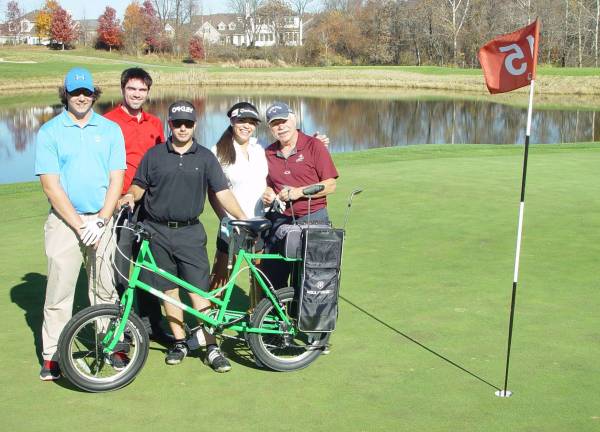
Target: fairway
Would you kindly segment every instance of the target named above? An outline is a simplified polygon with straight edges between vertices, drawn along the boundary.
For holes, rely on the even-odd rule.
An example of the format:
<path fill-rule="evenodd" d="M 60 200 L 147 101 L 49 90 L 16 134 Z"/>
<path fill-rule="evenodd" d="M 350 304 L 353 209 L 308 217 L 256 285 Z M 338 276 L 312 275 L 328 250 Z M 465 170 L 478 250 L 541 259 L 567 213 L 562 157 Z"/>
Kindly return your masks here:
<path fill-rule="evenodd" d="M 138 57 L 88 48 L 63 51 L 55 51 L 42 47 L 0 47 L 0 90 L 12 93 L 28 89 L 49 89 L 59 86 L 67 70 L 75 66 L 85 66 L 93 73 L 96 84 L 103 88 L 118 87 L 120 73 L 127 67 L 138 66 L 146 68 L 151 74 L 156 86 L 189 87 L 264 87 L 267 82 L 271 88 L 316 88 L 320 91 L 335 88 L 337 92 L 343 87 L 409 91 L 434 91 L 466 92 L 481 96 L 487 94 L 481 70 L 464 68 L 425 66 L 359 66 L 243 68 L 231 63 L 219 64 L 183 64 L 181 60 L 154 56 Z M 541 65 L 536 90 L 539 96 L 564 95 L 584 97 L 595 100 L 600 91 L 600 76 L 598 68 L 555 68 Z M 527 89 L 516 90 L 513 95 L 523 96 L 527 94 Z"/>
<path fill-rule="evenodd" d="M 505 400 L 494 396 L 494 391 L 503 384 L 522 161 L 522 146 L 457 145 L 392 148 L 334 155 L 340 174 L 337 191 L 328 202 L 335 224 L 342 225 L 347 195 L 358 186 L 365 191 L 355 199 L 348 226 L 342 275 L 339 319 L 330 356 L 323 356 L 305 370 L 279 374 L 256 368 L 249 349 L 228 341 L 223 347 L 234 368 L 227 374 L 216 374 L 201 363 L 196 354 L 178 366 L 165 366 L 163 346 L 152 344 L 147 364 L 133 384 L 114 393 L 83 394 L 64 380 L 53 383 L 39 381 L 40 333 L 45 286 L 46 264 L 43 247 L 43 226 L 48 205 L 37 183 L 0 186 L 0 237 L 0 311 L 5 329 L 1 332 L 0 412 L 5 430 L 79 430 L 93 428 L 107 430 L 372 431 L 596 431 L 600 429 L 600 401 L 598 371 L 600 344 L 598 313 L 600 239 L 599 144 L 533 145 L 530 152 L 523 241 L 509 384 L 514 396 Z M 209 253 L 212 258 L 216 220 L 210 209 L 201 217 L 209 234 Z M 79 280 L 78 309 L 85 305 L 84 279 Z"/>

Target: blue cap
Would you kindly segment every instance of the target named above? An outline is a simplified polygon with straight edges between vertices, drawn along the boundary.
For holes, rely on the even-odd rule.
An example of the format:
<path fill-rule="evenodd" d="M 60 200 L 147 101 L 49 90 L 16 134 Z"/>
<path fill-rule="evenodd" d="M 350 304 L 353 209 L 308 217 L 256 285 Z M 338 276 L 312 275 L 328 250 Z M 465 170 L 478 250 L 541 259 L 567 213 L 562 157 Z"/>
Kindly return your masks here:
<path fill-rule="evenodd" d="M 83 88 L 89 90 L 93 92 L 95 90 L 91 73 L 87 69 L 81 68 L 73 68 L 67 72 L 64 82 L 65 88 L 67 92 L 71 92 L 77 89 Z"/>
<path fill-rule="evenodd" d="M 293 114 L 293 110 L 286 104 L 282 102 L 276 102 L 267 108 L 266 112 L 266 116 L 267 124 L 274 120 L 280 119 L 287 120 L 290 114 Z"/>

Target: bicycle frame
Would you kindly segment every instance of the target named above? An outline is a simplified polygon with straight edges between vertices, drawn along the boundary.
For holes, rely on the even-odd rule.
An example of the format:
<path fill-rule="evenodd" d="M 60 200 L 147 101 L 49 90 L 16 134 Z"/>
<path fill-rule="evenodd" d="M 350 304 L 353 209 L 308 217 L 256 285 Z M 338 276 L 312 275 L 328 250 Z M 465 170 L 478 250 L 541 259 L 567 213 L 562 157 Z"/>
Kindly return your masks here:
<path fill-rule="evenodd" d="M 108 330 L 102 342 L 105 346 L 104 353 L 112 353 L 122 335 L 133 306 L 134 290 L 141 289 L 148 292 L 194 316 L 205 323 L 215 328 L 227 328 L 238 332 L 272 334 L 295 334 L 295 329 L 279 302 L 274 292 L 268 287 L 253 261 L 257 260 L 274 259 L 289 262 L 300 262 L 300 259 L 288 258 L 278 254 L 266 254 L 250 253 L 242 248 L 238 252 L 236 260 L 232 270 L 232 275 L 225 286 L 206 292 L 168 272 L 158 267 L 151 252 L 148 239 L 143 239 L 129 282 L 128 287 L 121 300 L 120 304 L 123 311 L 120 323 L 115 331 Z M 239 274 L 244 270 L 241 265 L 245 264 L 255 278 L 266 297 L 271 301 L 278 316 L 285 324 L 287 328 L 281 329 L 276 323 L 270 326 L 266 324 L 260 328 L 251 327 L 243 319 L 248 312 L 227 310 Z M 196 310 L 189 306 L 166 295 L 162 292 L 139 280 L 140 273 L 142 269 L 156 273 L 178 286 L 209 300 L 218 307 L 216 317 Z M 221 292 L 225 292 L 221 300 L 218 296 Z"/>

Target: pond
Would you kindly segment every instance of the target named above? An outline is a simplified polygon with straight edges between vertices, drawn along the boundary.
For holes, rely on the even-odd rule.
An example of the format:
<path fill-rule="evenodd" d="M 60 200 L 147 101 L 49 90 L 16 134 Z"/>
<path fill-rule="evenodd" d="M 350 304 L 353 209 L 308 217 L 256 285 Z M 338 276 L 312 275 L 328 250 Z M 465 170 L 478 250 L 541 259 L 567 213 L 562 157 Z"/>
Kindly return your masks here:
<path fill-rule="evenodd" d="M 153 88 L 152 97 L 145 109 L 164 120 L 169 104 L 180 98 L 190 98 L 198 110 L 198 125 L 196 137 L 201 144 L 208 147 L 213 146 L 229 123 L 225 113 L 232 104 L 240 100 L 247 100 L 255 104 L 263 115 L 268 105 L 277 100 L 288 102 L 298 115 L 301 129 L 308 133 L 319 131 L 328 135 L 331 139 L 330 150 L 334 152 L 347 152 L 382 147 L 403 146 L 417 144 L 522 144 L 524 140 L 526 115 L 526 107 L 517 107 L 486 100 L 474 100 L 465 96 L 432 95 L 411 97 L 375 92 L 357 97 L 351 93 L 340 92 L 332 95 L 285 95 L 272 90 L 268 93 L 253 90 L 227 91 L 219 89 L 195 92 L 186 95 L 167 93 Z M 54 96 L 49 95 L 27 106 L 4 103 L 0 110 L 0 184 L 35 180 L 33 169 L 35 138 L 39 127 L 62 110 Z M 556 143 L 600 140 L 600 111 L 591 109 L 561 108 L 561 109 L 534 109 L 531 143 Z M 97 112 L 104 113 L 120 102 L 119 94 L 115 91 L 102 96 L 95 108 Z M 257 130 L 259 140 L 264 146 L 273 141 L 265 125 L 261 124 Z"/>

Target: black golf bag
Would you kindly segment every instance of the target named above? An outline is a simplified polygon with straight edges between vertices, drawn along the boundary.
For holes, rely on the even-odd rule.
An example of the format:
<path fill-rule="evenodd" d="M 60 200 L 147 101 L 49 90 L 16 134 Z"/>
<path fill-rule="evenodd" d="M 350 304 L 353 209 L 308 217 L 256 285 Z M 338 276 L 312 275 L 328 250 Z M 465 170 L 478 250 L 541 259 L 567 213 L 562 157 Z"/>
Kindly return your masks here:
<path fill-rule="evenodd" d="M 299 273 L 297 291 L 299 305 L 298 316 L 298 328 L 305 332 L 329 332 L 334 331 L 338 314 L 338 305 L 340 274 L 344 235 L 344 230 L 327 227 L 311 227 L 301 229 L 301 247 L 303 260 Z"/>

